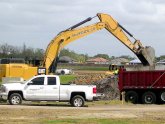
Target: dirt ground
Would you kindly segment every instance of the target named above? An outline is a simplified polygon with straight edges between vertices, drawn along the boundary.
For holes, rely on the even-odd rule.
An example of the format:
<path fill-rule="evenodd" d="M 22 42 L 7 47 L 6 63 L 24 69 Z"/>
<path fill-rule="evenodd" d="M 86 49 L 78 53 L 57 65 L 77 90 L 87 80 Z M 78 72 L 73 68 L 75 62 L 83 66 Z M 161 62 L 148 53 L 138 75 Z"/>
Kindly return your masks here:
<path fill-rule="evenodd" d="M 95 103 L 93 103 L 85 107 L 80 108 L 70 107 L 70 105 L 66 104 L 57 105 L 55 104 L 27 104 L 15 106 L 3 104 L 0 104 L 0 124 L 6 124 L 4 123 L 13 124 L 22 124 L 33 123 L 37 124 L 38 123 L 42 123 L 46 120 L 67 119 L 85 119 L 96 118 L 121 119 L 126 119 L 124 118 L 131 119 L 144 120 L 148 119 L 153 121 L 157 120 L 164 124 L 165 120 L 165 106 L 163 105 L 139 105 L 127 104 L 121 105 L 123 104 L 112 105 L 108 105 L 104 104 L 100 105 L 95 105 Z"/>

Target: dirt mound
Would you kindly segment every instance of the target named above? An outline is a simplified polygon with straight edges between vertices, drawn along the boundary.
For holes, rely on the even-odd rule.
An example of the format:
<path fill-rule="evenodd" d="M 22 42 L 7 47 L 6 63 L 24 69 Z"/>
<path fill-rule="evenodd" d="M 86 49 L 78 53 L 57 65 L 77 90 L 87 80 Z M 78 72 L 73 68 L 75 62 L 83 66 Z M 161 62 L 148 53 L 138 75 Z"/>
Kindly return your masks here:
<path fill-rule="evenodd" d="M 118 81 L 118 76 L 110 76 L 105 74 L 99 73 L 101 74 L 97 73 L 83 73 L 85 74 L 78 75 L 76 79 L 73 81 L 72 82 L 72 83 L 77 84 L 83 84 L 88 85 L 92 84 L 97 86 L 97 91 L 98 93 L 102 93 L 105 95 L 100 99 L 106 100 L 119 99 Z"/>
<path fill-rule="evenodd" d="M 119 95 L 120 95 L 118 87 L 118 76 L 110 76 L 112 77 L 108 77 L 98 81 L 94 83 L 93 84 L 97 86 L 97 91 L 98 93 L 102 93 L 105 95 L 101 98 L 104 100 L 106 100 L 119 99 Z"/>

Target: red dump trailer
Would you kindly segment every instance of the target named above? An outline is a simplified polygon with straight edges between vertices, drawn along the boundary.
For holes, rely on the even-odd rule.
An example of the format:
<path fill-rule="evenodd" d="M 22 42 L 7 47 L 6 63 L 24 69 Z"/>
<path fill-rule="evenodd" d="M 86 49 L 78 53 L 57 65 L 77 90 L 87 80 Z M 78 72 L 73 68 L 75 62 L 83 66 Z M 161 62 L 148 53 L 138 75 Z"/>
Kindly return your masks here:
<path fill-rule="evenodd" d="M 119 72 L 119 88 L 120 92 L 125 92 L 125 99 L 127 102 L 129 101 L 133 103 L 139 103 L 150 104 L 161 103 L 165 102 L 165 70 L 144 71 L 126 71 L 125 69 L 121 69 Z"/>

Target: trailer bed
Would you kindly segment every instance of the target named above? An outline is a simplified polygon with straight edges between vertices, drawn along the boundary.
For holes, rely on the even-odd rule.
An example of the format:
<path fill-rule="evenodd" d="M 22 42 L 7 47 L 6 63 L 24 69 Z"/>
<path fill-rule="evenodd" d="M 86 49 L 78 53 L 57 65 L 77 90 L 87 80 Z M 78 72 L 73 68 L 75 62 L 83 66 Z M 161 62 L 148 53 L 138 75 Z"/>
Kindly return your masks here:
<path fill-rule="evenodd" d="M 165 88 L 165 70 L 143 71 L 126 71 L 125 69 L 121 69 L 119 73 L 119 90 L 121 91 L 125 89 L 150 89 L 151 87 L 151 89 L 155 88 L 153 89 Z"/>

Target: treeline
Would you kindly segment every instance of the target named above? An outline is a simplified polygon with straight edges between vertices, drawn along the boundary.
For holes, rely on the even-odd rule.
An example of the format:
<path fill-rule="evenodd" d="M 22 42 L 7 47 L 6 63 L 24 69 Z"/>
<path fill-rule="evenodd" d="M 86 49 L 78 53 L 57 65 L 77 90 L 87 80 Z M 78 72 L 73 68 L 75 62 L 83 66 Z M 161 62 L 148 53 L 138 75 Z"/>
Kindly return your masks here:
<path fill-rule="evenodd" d="M 89 60 L 89 58 L 88 54 L 78 54 L 71 50 L 67 49 L 64 49 L 60 51 L 60 53 L 59 57 L 63 56 L 67 56 L 79 62 L 85 62 L 88 58 Z"/>
<path fill-rule="evenodd" d="M 16 46 L 10 45 L 6 43 L 4 44 L 0 44 L 0 58 L 24 58 L 25 60 L 38 59 L 42 60 L 44 56 L 45 51 L 43 49 L 37 48 L 27 47 L 25 44 L 21 46 Z M 79 62 L 85 62 L 87 59 L 95 57 L 100 57 L 110 60 L 110 59 L 119 58 L 119 57 L 111 56 L 111 58 L 109 55 L 105 54 L 98 54 L 94 56 L 90 56 L 87 54 L 78 54 L 75 52 L 71 50 L 67 49 L 64 49 L 60 51 L 60 56 L 59 54 L 60 58 L 62 56 L 68 56 L 72 58 L 73 59 L 74 59 Z M 132 57 L 127 55 L 123 55 L 121 56 L 120 57 L 121 58 L 125 58 L 129 60 L 131 60 L 136 59 Z M 165 55 L 163 55 L 159 57 L 156 57 L 156 61 L 158 61 L 164 59 L 165 59 Z"/>
<path fill-rule="evenodd" d="M 38 59 L 42 59 L 44 54 L 44 50 L 37 48 L 28 47 L 24 44 L 23 46 L 18 46 L 20 47 L 16 46 L 8 45 L 6 42 L 5 44 L 1 44 L 0 47 L 0 58 L 24 58 L 26 60 L 34 59 L 34 58 Z"/>
<path fill-rule="evenodd" d="M 4 44 L 0 44 L 0 58 L 25 58 L 23 59 L 28 60 L 37 59 L 42 60 L 44 56 L 45 50 L 37 48 L 27 47 L 25 44 L 21 46 L 16 46 L 10 45 L 6 43 Z M 68 56 L 76 60 L 76 61 L 83 62 L 84 62 L 90 57 L 86 54 L 78 54 L 73 51 L 72 51 L 68 49 L 64 49 L 60 51 L 60 57 L 63 56 Z"/>

